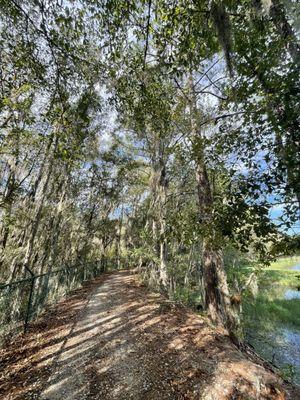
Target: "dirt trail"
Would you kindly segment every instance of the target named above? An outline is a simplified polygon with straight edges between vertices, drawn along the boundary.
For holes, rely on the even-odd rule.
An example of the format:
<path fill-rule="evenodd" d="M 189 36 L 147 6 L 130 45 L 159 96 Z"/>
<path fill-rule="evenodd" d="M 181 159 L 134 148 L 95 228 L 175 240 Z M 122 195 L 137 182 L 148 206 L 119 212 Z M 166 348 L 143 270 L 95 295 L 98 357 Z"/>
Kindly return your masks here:
<path fill-rule="evenodd" d="M 120 272 L 106 276 L 104 282 L 95 282 L 80 295 L 63 303 L 54 310 L 52 329 L 37 323 L 28 339 L 24 338 L 20 345 L 27 349 L 26 359 L 21 350 L 19 356 L 14 358 L 12 354 L 5 354 L 6 366 L 2 375 L 6 381 L 2 386 L 4 399 L 79 400 L 91 399 L 112 400 L 125 400 L 201 399 L 205 400 L 242 399 L 293 399 L 296 394 L 286 395 L 277 376 L 249 359 L 232 345 L 224 332 L 212 328 L 205 319 L 199 317 L 185 308 L 173 305 L 157 294 L 152 293 L 137 285 L 136 277 L 127 272 Z M 67 318 L 70 306 L 69 319 L 61 319 L 60 312 Z M 13 382 L 15 376 L 15 388 L 8 382 Z M 16 363 L 12 371 L 12 362 Z"/>

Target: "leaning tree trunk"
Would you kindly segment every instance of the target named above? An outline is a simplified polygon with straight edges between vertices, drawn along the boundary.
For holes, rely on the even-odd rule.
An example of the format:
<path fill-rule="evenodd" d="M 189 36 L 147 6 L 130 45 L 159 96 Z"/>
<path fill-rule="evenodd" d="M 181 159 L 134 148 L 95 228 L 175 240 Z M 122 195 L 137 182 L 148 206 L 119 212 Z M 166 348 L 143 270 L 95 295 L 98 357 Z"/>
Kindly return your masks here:
<path fill-rule="evenodd" d="M 231 333 L 236 329 L 237 319 L 231 306 L 229 290 L 227 282 L 227 276 L 224 266 L 221 244 L 217 242 L 217 233 L 214 227 L 213 214 L 213 199 L 211 191 L 209 179 L 206 168 L 203 155 L 198 157 L 197 164 L 196 174 L 198 194 L 199 210 L 200 218 L 204 227 L 204 235 L 202 249 L 203 280 L 204 284 L 204 304 L 205 308 L 208 312 L 210 317 L 214 322 L 219 323 L 227 327 Z"/>
<path fill-rule="evenodd" d="M 277 157 L 279 163 L 279 167 L 285 171 L 286 175 L 286 181 L 288 188 L 292 190 L 297 200 L 300 209 L 300 194 L 299 171 L 298 155 L 299 151 L 299 145 L 298 134 L 299 128 L 297 118 L 291 118 L 289 106 L 289 102 L 284 104 L 280 101 L 276 100 L 276 89 L 269 83 L 261 69 L 254 63 L 252 58 L 246 56 L 246 60 L 260 84 L 267 97 L 269 108 L 270 116 L 274 118 L 274 114 L 278 119 L 278 124 L 273 124 L 275 138 L 274 147 L 274 151 Z M 273 0 L 269 2 L 267 11 L 277 33 L 294 64 L 294 68 L 298 71 L 300 64 L 300 45 L 297 36 L 288 20 L 285 10 L 284 4 L 279 0 Z M 258 3 L 262 9 L 264 6 L 261 0 Z M 298 92 L 295 86 L 291 91 Z M 285 142 L 283 139 L 284 132 Z"/>
<path fill-rule="evenodd" d="M 29 269 L 33 253 L 35 240 L 42 217 L 42 211 L 45 203 L 48 187 L 52 173 L 54 162 L 54 157 L 55 153 L 58 143 L 58 137 L 56 137 L 53 149 L 48 161 L 48 166 L 45 172 L 45 181 L 42 190 L 41 197 L 38 202 L 37 207 L 33 220 L 26 248 L 26 251 L 23 264 L 25 271 Z"/>
<path fill-rule="evenodd" d="M 287 105 L 283 107 L 276 97 L 276 89 L 267 80 L 264 73 L 260 71 L 256 68 L 255 64 L 251 58 L 246 56 L 246 59 L 249 65 L 261 86 L 262 89 L 268 98 L 268 112 L 270 117 L 277 116 L 278 120 L 278 124 L 273 123 L 273 127 L 275 139 L 274 144 L 274 153 L 276 154 L 280 168 L 284 170 L 286 174 L 286 181 L 288 186 L 293 192 L 297 200 L 299 209 L 300 207 L 300 188 L 298 155 L 299 151 L 299 143 L 298 136 L 299 126 L 297 119 L 291 119 L 290 112 Z M 274 97 L 276 100 L 272 100 Z M 285 136 L 285 142 L 283 139 Z"/>
<path fill-rule="evenodd" d="M 166 226 L 166 196 L 167 192 L 166 177 L 165 168 L 163 160 L 161 160 L 160 177 L 159 194 L 160 200 L 159 202 L 160 206 L 159 213 L 160 235 L 159 243 L 160 259 L 160 266 L 159 270 L 160 276 L 160 284 L 163 290 L 167 290 L 168 286 L 167 260 L 168 251 L 167 249 Z"/>
<path fill-rule="evenodd" d="M 2 219 L 3 223 L 3 226 L 1 232 L 1 244 L 3 249 L 5 249 L 9 235 L 10 227 L 10 219 L 11 217 L 14 198 L 14 194 L 16 186 L 16 182 L 15 171 L 13 170 L 9 167 L 10 171 L 7 182 L 7 184 L 3 198 L 4 211 L 4 215 Z"/>
<path fill-rule="evenodd" d="M 285 42 L 285 46 L 291 57 L 296 66 L 299 66 L 300 62 L 300 47 L 299 42 L 295 33 L 287 18 L 284 7 L 280 0 L 272 0 L 269 12 L 273 23 L 279 35 Z"/>
<path fill-rule="evenodd" d="M 224 266 L 222 252 L 222 244 L 219 239 L 213 220 L 213 209 L 214 203 L 208 174 L 204 156 L 204 143 L 202 135 L 198 127 L 198 113 L 196 97 L 194 90 L 193 78 L 191 73 L 189 80 L 190 106 L 191 138 L 193 146 L 193 153 L 196 166 L 196 176 L 198 196 L 199 211 L 199 215 L 203 230 L 203 239 L 202 262 L 204 290 L 204 306 L 213 322 L 224 325 L 232 334 L 236 329 L 237 319 L 233 312 L 231 305 L 226 273 Z"/>
<path fill-rule="evenodd" d="M 19 155 L 20 151 L 19 140 L 15 144 L 15 148 L 13 158 L 7 161 L 8 171 L 9 173 L 5 190 L 2 203 L 4 212 L 2 219 L 3 225 L 1 232 L 1 238 L 0 242 L 2 245 L 3 250 L 5 249 L 8 239 L 10 232 L 10 225 L 11 221 L 10 221 L 12 214 L 13 206 L 15 199 L 15 193 L 18 186 L 16 176 L 18 166 L 19 162 Z"/>
<path fill-rule="evenodd" d="M 168 288 L 167 256 L 166 220 L 166 203 L 167 189 L 166 168 L 165 164 L 163 144 L 161 140 L 157 138 L 155 145 L 155 154 L 153 164 L 153 175 L 151 185 L 153 198 L 152 209 L 153 218 L 152 225 L 152 230 L 154 245 L 154 250 L 159 260 L 158 267 L 158 284 L 163 292 L 167 292 Z"/>

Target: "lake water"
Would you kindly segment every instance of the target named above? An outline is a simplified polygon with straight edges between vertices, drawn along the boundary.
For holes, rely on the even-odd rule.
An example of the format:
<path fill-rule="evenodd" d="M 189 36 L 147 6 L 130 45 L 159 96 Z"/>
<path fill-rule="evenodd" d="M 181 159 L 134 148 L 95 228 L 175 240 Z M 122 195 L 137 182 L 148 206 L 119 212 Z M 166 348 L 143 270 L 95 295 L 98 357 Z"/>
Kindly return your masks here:
<path fill-rule="evenodd" d="M 298 264 L 296 265 L 291 267 L 290 269 L 293 270 L 299 270 L 300 272 L 300 264 Z"/>
<path fill-rule="evenodd" d="M 257 336 L 257 332 L 250 332 L 249 341 L 254 347 L 258 353 L 262 355 L 265 359 L 271 361 L 275 366 L 281 367 L 290 365 L 294 367 L 295 377 L 294 381 L 300 384 L 300 331 L 296 329 L 278 327 L 274 332 L 263 332 L 261 336 Z"/>
<path fill-rule="evenodd" d="M 287 289 L 284 294 L 284 299 L 288 300 L 299 299 L 300 299 L 300 287 L 298 291 L 298 289 Z M 300 310 L 299 311 L 300 313 Z"/>
<path fill-rule="evenodd" d="M 249 330 L 249 335 L 248 340 L 254 347 L 259 354 L 276 365 L 281 368 L 291 366 L 294 372 L 294 382 L 300 385 L 300 330 L 294 326 L 286 325 L 280 325 L 270 331 L 257 332 Z M 300 278 L 299 280 L 299 288 L 291 287 L 284 289 L 283 287 L 273 288 L 270 289 L 271 299 L 282 299 L 295 302 L 299 302 L 299 314 L 300 312 Z M 292 270 L 300 271 L 300 264 L 297 264 L 289 268 Z"/>
<path fill-rule="evenodd" d="M 287 300 L 298 299 L 300 299 L 300 278 L 299 280 L 299 286 L 296 290 L 295 288 L 290 288 L 286 290 L 284 294 L 284 298 Z M 295 265 L 290 268 L 292 270 L 300 271 L 300 264 Z M 300 313 L 300 310 L 299 311 Z"/>

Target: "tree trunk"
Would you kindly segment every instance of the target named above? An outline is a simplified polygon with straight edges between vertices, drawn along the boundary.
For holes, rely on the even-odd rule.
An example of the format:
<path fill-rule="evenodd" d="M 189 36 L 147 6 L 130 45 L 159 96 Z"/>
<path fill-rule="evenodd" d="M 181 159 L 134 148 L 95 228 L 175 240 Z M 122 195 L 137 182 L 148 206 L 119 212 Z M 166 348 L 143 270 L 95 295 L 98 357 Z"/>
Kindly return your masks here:
<path fill-rule="evenodd" d="M 18 186 L 17 183 L 16 175 L 19 162 L 19 140 L 15 145 L 14 158 L 7 162 L 8 170 L 9 170 L 9 174 L 3 200 L 4 216 L 2 217 L 3 225 L 1 234 L 2 240 L 1 239 L 3 251 L 5 249 L 9 235 L 10 231 L 10 225 L 15 193 Z"/>
<path fill-rule="evenodd" d="M 276 139 L 274 144 L 274 148 L 281 168 L 286 172 L 286 178 L 287 186 L 292 189 L 297 199 L 299 209 L 300 207 L 300 194 L 299 171 L 299 163 L 297 163 L 299 148 L 298 132 L 299 128 L 297 118 L 291 118 L 288 104 L 280 104 L 271 100 L 276 93 L 276 89 L 266 80 L 263 72 L 259 70 L 251 57 L 246 57 L 247 62 L 261 85 L 266 94 L 271 95 L 269 100 L 270 116 L 276 115 L 279 120 L 278 126 L 273 125 Z M 295 65 L 296 71 L 300 66 L 300 47 L 299 42 L 295 33 L 287 18 L 284 6 L 280 0 L 272 0 L 270 3 L 269 16 L 276 30 L 278 35 L 283 41 L 285 47 Z M 262 1 L 260 0 L 260 7 L 263 7 Z M 285 142 L 282 140 L 283 136 L 284 131 Z M 296 87 L 292 89 L 297 91 Z"/>
<path fill-rule="evenodd" d="M 41 197 L 37 206 L 37 210 L 36 210 L 28 241 L 23 265 L 24 265 L 25 270 L 28 270 L 33 252 L 35 239 L 41 219 L 43 207 L 45 202 L 46 195 L 52 172 L 53 168 L 54 160 L 54 154 L 56 150 L 58 143 L 58 138 L 56 138 L 52 154 L 49 157 L 48 163 L 48 167 L 45 173 L 46 178 L 42 190 Z"/>
<path fill-rule="evenodd" d="M 157 268 L 156 279 L 156 283 L 163 292 L 167 292 L 169 287 L 169 280 L 167 268 L 167 259 L 168 254 L 166 232 L 166 207 L 167 187 L 166 170 L 164 150 L 164 142 L 159 138 L 155 138 L 152 163 L 152 177 L 150 186 L 151 188 L 153 201 L 151 205 L 152 223 L 152 231 L 153 247 L 154 253 L 159 261 L 157 266 L 156 262 L 153 266 Z M 151 275 L 153 279 L 153 270 Z"/>
<path fill-rule="evenodd" d="M 278 0 L 272 0 L 272 4 L 270 8 L 270 15 L 279 35 L 279 36 L 283 38 L 285 42 L 285 46 L 291 57 L 296 65 L 299 65 L 300 61 L 300 48 L 299 43 L 295 34 L 292 28 L 287 19 L 283 4 Z"/>
<path fill-rule="evenodd" d="M 199 218 L 203 228 L 204 235 L 203 242 L 202 260 L 204 291 L 204 306 L 213 321 L 226 327 L 230 332 L 234 332 L 236 328 L 236 319 L 231 308 L 229 292 L 226 273 L 224 267 L 221 246 L 216 240 L 217 233 L 214 226 L 213 215 L 213 197 L 204 157 L 204 143 L 201 133 L 198 128 L 198 114 L 197 104 L 192 74 L 190 74 L 189 81 L 190 105 L 191 137 L 193 148 L 193 153 L 196 166 L 196 177 L 198 194 L 199 214 Z"/>
<path fill-rule="evenodd" d="M 117 268 L 120 269 L 121 269 L 122 262 L 121 258 L 122 248 L 122 237 L 123 219 L 124 215 L 123 204 L 121 207 L 121 211 L 120 216 L 118 222 L 117 231 L 118 229 L 117 240 Z"/>
<path fill-rule="evenodd" d="M 270 116 L 276 115 L 279 121 L 277 125 L 273 123 L 273 127 L 275 136 L 274 151 L 277 157 L 280 167 L 286 172 L 286 183 L 292 190 L 296 197 L 298 204 L 299 209 L 300 207 L 300 191 L 299 168 L 298 156 L 299 150 L 299 145 L 298 134 L 299 128 L 297 119 L 290 119 L 290 111 L 286 105 L 282 108 L 282 104 L 278 104 L 278 100 L 275 101 L 268 99 L 268 111 Z M 258 70 L 250 57 L 246 57 L 247 62 L 252 70 L 266 95 L 272 95 L 268 97 L 272 99 L 276 93 L 276 88 L 270 85 L 266 79 L 264 73 Z M 284 143 L 283 136 L 286 139 Z M 292 159 L 294 163 L 290 163 Z"/>
<path fill-rule="evenodd" d="M 5 249 L 7 242 L 9 234 L 10 226 L 10 220 L 12 212 L 13 200 L 16 183 L 15 175 L 15 171 L 10 168 L 10 173 L 7 182 L 7 184 L 4 196 L 3 204 L 5 207 L 5 211 L 3 219 L 3 225 L 1 235 L 2 239 L 1 240 L 2 248 Z"/>

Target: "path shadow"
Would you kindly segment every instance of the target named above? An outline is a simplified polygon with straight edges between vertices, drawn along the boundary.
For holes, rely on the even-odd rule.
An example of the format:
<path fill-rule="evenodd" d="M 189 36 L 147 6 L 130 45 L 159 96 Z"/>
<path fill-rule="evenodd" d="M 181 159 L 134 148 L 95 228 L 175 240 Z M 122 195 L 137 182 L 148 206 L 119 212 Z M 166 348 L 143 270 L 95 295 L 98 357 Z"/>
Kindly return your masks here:
<path fill-rule="evenodd" d="M 185 307 L 174 305 L 161 296 L 136 285 L 134 277 L 128 272 L 124 271 L 89 282 L 65 301 L 61 303 L 31 327 L 30 332 L 21 338 L 17 349 L 15 341 L 3 351 L 4 362 L 1 368 L 2 377 L 0 388 L 4 399 L 28 399 L 33 397 L 53 400 L 58 399 L 71 400 L 84 399 L 119 400 L 132 399 L 136 400 L 199 399 L 201 395 L 211 393 L 210 400 L 229 399 L 279 399 L 282 392 L 277 377 L 245 357 L 230 341 L 224 330 L 211 327 L 205 318 L 199 317 Z"/>

